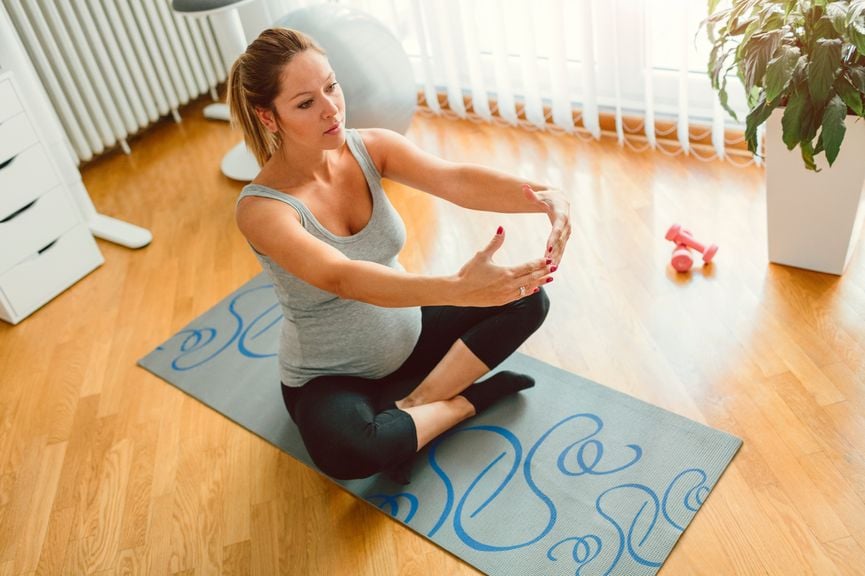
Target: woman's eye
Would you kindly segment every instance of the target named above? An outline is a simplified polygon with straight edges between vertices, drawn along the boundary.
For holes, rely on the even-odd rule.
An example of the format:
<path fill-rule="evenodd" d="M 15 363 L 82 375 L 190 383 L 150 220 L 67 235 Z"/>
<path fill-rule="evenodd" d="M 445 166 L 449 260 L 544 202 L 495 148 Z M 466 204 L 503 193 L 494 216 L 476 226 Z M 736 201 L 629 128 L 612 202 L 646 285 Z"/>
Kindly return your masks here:
<path fill-rule="evenodd" d="M 305 101 L 298 106 L 300 107 L 298 108 L 305 109 L 309 108 L 312 104 L 312 100 L 308 100 L 306 101 Z"/>
<path fill-rule="evenodd" d="M 336 81 L 333 82 L 333 83 L 329 85 L 328 90 L 329 91 L 331 92 L 335 90 L 339 83 Z"/>

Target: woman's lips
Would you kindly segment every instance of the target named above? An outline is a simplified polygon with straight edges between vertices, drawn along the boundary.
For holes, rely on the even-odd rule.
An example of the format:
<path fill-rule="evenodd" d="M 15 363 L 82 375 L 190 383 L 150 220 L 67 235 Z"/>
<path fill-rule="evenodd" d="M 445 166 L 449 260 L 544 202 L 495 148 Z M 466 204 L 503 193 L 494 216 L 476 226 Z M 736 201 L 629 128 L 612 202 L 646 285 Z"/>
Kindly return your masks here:
<path fill-rule="evenodd" d="M 325 130 L 325 134 L 330 134 L 330 135 L 334 134 L 339 131 L 341 127 L 341 123 L 335 123 L 331 128 L 326 131 Z"/>

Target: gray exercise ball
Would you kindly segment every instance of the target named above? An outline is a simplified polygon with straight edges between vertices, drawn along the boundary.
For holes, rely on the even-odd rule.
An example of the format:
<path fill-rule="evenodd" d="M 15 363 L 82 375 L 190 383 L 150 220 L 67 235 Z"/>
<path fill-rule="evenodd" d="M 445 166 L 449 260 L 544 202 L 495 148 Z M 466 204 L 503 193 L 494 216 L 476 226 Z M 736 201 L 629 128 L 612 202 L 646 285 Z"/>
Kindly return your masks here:
<path fill-rule="evenodd" d="M 278 20 L 274 25 L 301 31 L 314 39 L 326 52 L 346 99 L 346 126 L 350 128 L 386 128 L 402 133 L 408 129 L 416 107 L 417 91 L 410 62 L 397 38 L 380 22 L 369 14 L 349 7 L 327 3 L 296 9 Z"/>

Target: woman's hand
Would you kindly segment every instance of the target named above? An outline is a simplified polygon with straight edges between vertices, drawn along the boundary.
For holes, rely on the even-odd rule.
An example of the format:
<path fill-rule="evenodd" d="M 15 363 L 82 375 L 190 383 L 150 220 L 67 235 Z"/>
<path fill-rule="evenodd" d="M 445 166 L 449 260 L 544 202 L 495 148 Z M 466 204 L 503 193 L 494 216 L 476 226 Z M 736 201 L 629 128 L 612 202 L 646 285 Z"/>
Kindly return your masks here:
<path fill-rule="evenodd" d="M 556 189 L 550 189 L 536 192 L 529 184 L 523 184 L 523 191 L 527 199 L 538 206 L 540 210 L 547 214 L 552 225 L 552 230 L 547 241 L 545 258 L 551 259 L 554 266 L 558 267 L 564 252 L 565 246 L 571 234 L 570 218 L 569 216 L 570 204 L 562 192 Z"/>
<path fill-rule="evenodd" d="M 492 261 L 493 254 L 504 244 L 504 231 L 500 226 L 498 231 L 486 248 L 476 253 L 460 270 L 456 276 L 459 305 L 470 306 L 496 306 L 506 304 L 533 293 L 542 285 L 552 280 L 552 259 L 545 258 L 512 267 L 497 266 Z"/>

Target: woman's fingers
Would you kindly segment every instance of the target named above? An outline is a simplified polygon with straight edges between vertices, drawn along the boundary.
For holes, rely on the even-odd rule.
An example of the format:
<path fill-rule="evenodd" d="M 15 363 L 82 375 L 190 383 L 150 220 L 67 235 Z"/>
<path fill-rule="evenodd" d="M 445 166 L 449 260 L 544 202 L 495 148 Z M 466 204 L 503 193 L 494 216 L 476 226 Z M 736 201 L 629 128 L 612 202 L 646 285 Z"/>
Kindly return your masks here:
<path fill-rule="evenodd" d="M 548 189 L 541 191 L 536 191 L 528 184 L 523 184 L 522 189 L 527 200 L 537 205 L 540 210 L 547 213 L 553 227 L 546 244 L 545 259 L 551 259 L 555 265 L 558 265 L 562 258 L 565 246 L 570 236 L 570 227 L 569 216 L 570 204 L 560 190 L 554 189 Z"/>
<path fill-rule="evenodd" d="M 565 222 L 564 224 L 554 226 L 553 230 L 550 235 L 547 242 L 547 251 L 548 257 L 557 265 L 559 264 L 563 255 L 565 247 L 569 239 L 571 232 L 571 228 L 569 223 Z"/>
<path fill-rule="evenodd" d="M 513 280 L 505 284 L 509 286 L 510 293 L 514 295 L 515 299 L 532 294 L 540 287 L 552 281 L 552 273 L 555 269 L 555 265 L 551 263 L 548 264 L 545 259 L 531 262 L 520 266 L 513 269 Z"/>
<path fill-rule="evenodd" d="M 569 217 L 570 205 L 564 195 L 558 189 L 549 189 L 542 192 L 532 192 L 539 203 L 543 205 L 552 225 L 551 231 L 546 244 L 545 257 L 553 260 L 557 266 L 560 261 L 570 234 L 570 222 Z M 524 186 L 524 190 L 528 196 L 531 189 Z"/>
<path fill-rule="evenodd" d="M 522 189 L 526 198 L 530 201 L 534 203 L 545 212 L 549 211 L 550 207 L 548 203 L 543 201 L 537 192 L 528 184 L 523 184 Z"/>
<path fill-rule="evenodd" d="M 504 239 L 504 232 L 503 227 L 499 226 L 496 233 L 485 248 L 481 252 L 484 256 L 491 259 L 494 253 L 503 245 Z"/>
<path fill-rule="evenodd" d="M 554 263 L 550 259 L 538 259 L 510 268 L 513 278 L 519 280 L 533 273 L 547 270 L 549 266 Z"/>

